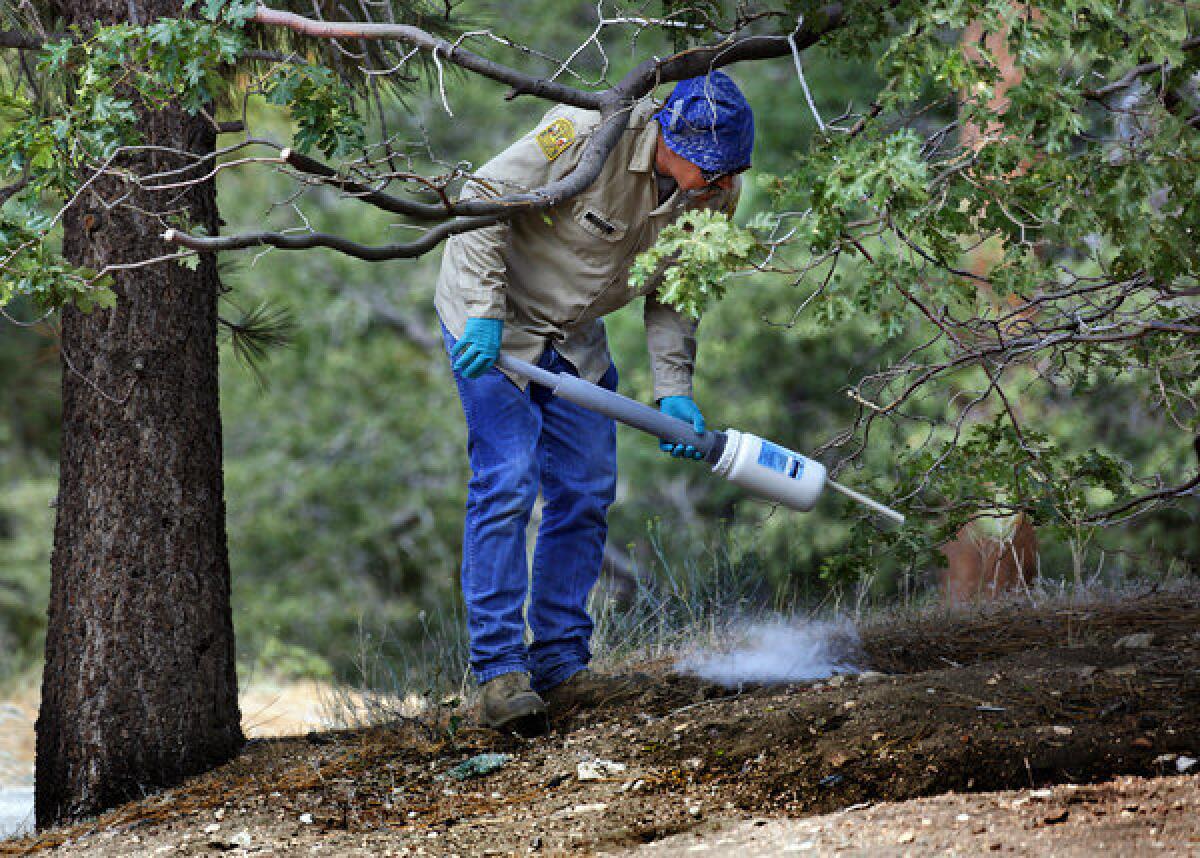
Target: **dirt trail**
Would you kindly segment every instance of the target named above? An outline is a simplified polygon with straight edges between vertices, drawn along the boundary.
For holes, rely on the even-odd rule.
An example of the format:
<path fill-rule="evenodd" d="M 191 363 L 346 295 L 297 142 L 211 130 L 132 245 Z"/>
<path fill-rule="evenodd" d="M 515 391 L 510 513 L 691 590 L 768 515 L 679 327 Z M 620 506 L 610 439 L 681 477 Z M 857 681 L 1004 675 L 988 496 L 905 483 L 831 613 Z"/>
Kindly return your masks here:
<path fill-rule="evenodd" d="M 934 856 L 1021 855 L 1042 858 L 1093 858 L 1104 855 L 1200 856 L 1200 789 L 1194 777 L 1155 778 L 1122 777 L 1096 786 L 1065 785 L 1053 788 L 974 794 L 955 794 L 854 808 L 802 820 L 761 818 L 738 823 L 716 833 L 694 832 L 673 836 L 633 851 L 634 858 L 678 858 L 700 854 L 761 858 L 802 853 L 850 858 L 888 858 L 892 856 Z"/>
<path fill-rule="evenodd" d="M 859 827 L 890 803 L 950 793 L 1039 788 L 1062 783 L 1102 783 L 1117 775 L 1173 775 L 1179 760 L 1200 756 L 1200 611 L 1194 593 L 1143 596 L 1120 605 L 1059 606 L 1030 613 L 1008 608 L 955 617 L 932 615 L 864 630 L 864 648 L 874 666 L 892 674 L 731 692 L 649 666 L 663 677 L 635 698 L 557 721 L 549 737 L 524 740 L 457 724 L 452 710 L 383 728 L 252 742 L 238 761 L 167 793 L 125 806 L 91 823 L 0 846 L 16 855 L 63 845 L 72 854 L 206 854 L 216 848 L 243 855 L 292 853 L 473 855 L 617 853 L 683 833 L 711 834 L 754 818 L 794 819 L 850 809 Z M 504 752 L 513 757 L 494 774 L 461 782 L 444 778 L 448 768 L 479 752 Z M 1118 854 L 1142 854 L 1158 835 L 1147 826 L 1115 826 L 1112 847 Z M 916 840 L 928 836 L 915 813 L 935 818 L 937 804 L 905 813 L 914 838 L 892 854 L 926 854 Z M 602 780 L 579 780 L 577 765 L 599 757 L 626 766 Z M 1156 813 L 1179 799 L 1168 791 L 1153 800 Z M 1194 799 L 1194 778 L 1187 777 L 1178 788 Z M 853 848 L 880 855 L 865 839 Z M 1013 799 L 958 796 L 983 803 Z"/>

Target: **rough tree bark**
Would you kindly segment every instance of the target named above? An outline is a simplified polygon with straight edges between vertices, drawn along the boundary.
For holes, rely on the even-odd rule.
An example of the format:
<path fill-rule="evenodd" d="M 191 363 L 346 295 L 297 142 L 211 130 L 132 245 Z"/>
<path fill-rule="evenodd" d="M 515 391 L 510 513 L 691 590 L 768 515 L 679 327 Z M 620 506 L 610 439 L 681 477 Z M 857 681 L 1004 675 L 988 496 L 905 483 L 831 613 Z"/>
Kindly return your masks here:
<path fill-rule="evenodd" d="M 36 816 L 39 827 L 83 817 L 228 760 L 243 743 L 237 699 L 222 477 L 222 445 L 217 382 L 216 307 L 219 283 L 214 256 L 205 254 L 195 272 L 170 262 L 120 272 L 116 279 L 117 307 L 85 315 L 70 309 L 63 312 L 63 422 L 60 481 L 41 709 L 37 724 Z M 133 263 L 172 251 L 159 237 L 164 224 L 148 212 L 163 208 L 165 194 L 134 193 L 131 207 L 107 209 L 99 203 L 129 190 L 106 178 L 78 200 L 64 218 L 66 255 L 73 263 L 99 269 L 106 264 Z M 171 109 L 138 112 L 145 143 L 211 154 L 216 137 L 206 120 Z M 136 17 L 138 24 L 180 13 L 180 0 L 69 0 L 58 9 L 69 24 L 111 23 Z M 189 210 L 191 220 L 217 233 L 216 189 L 211 181 L 194 185 L 170 204 Z M 180 156 L 158 151 L 137 155 L 137 174 L 184 166 Z"/>

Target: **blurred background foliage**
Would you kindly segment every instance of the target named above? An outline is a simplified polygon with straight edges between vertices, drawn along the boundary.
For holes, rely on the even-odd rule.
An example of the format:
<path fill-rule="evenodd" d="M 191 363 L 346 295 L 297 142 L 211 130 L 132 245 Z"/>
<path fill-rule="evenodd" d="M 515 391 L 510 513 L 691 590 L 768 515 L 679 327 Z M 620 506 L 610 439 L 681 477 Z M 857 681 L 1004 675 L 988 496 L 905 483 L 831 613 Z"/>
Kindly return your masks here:
<path fill-rule="evenodd" d="M 368 263 L 318 250 L 225 256 L 223 316 L 231 321 L 264 306 L 289 313 L 295 329 L 289 346 L 271 351 L 258 373 L 237 361 L 227 336 L 221 349 L 229 544 L 233 571 L 235 620 L 243 667 L 290 675 L 358 677 L 366 650 L 425 643 L 447 647 L 454 634 L 429 634 L 431 619 L 458 618 L 458 557 L 467 472 L 463 421 L 431 306 L 439 252 L 420 260 Z M 881 327 L 796 314 L 808 293 L 781 276 L 736 277 L 727 296 L 703 320 L 696 397 L 712 426 L 738 425 L 802 451 L 810 451 L 842 430 L 854 413 L 845 389 L 913 344 L 910 333 L 888 340 Z M 805 517 L 760 504 L 705 476 L 703 466 L 664 458 L 651 438 L 620 430 L 621 483 L 611 518 L 610 544 L 631 573 L 651 581 L 668 554 L 721 555 L 721 567 L 752 575 L 754 596 L 766 604 L 821 599 L 844 582 L 822 579 L 820 570 L 855 538 L 847 507 L 831 497 Z M 33 327 L 0 324 L 0 676 L 37 662 L 47 594 L 56 472 L 59 369 L 53 317 Z M 1078 391 L 1031 381 L 1019 406 L 1075 452 L 1111 448 L 1148 469 L 1190 457 L 1187 436 L 1147 408 L 1137 389 L 1149 380 L 1096 374 L 1078 383 L 1105 392 L 1080 401 Z M 448 71 L 449 117 L 437 91 L 384 100 L 384 124 L 417 152 L 433 151 L 441 162 L 480 164 L 537 121 L 548 105 L 532 99 L 503 100 L 503 87 Z M 757 147 L 737 218 L 745 223 L 768 204 L 755 176 L 787 173 L 815 129 L 789 58 L 733 69 L 756 110 Z M 1090 570 L 1119 578 L 1193 569 L 1200 563 L 1195 509 L 1177 508 L 1104 533 L 1072 535 Z M 570 53 L 594 28 L 594 4 L 556 0 L 461 3 L 458 15 L 558 57 Z M 220 175 L 219 201 L 227 232 L 270 224 L 292 184 L 268 169 L 238 169 Z M 808 80 L 823 116 L 863 107 L 878 85 L 871 62 L 811 50 L 804 57 Z M 384 213 L 315 188 L 302 201 L 313 227 L 377 244 L 401 237 Z M 609 318 L 608 327 L 624 393 L 648 401 L 651 389 L 640 307 L 635 304 Z M 884 495 L 897 478 L 895 452 L 918 447 L 927 429 L 911 423 L 883 429 L 846 481 Z M 867 585 L 878 597 L 919 593 L 932 579 L 932 569 L 900 570 L 881 557 Z M 626 38 L 606 41 L 610 81 L 642 57 L 670 48 L 646 34 L 632 45 Z M 1071 546 L 1065 537 L 1042 539 L 1042 573 L 1053 578 L 1070 575 Z M 290 133 L 285 121 L 260 104 L 256 127 L 285 142 Z M 34 311 L 18 302 L 8 312 L 27 321 Z M 593 47 L 582 65 L 598 70 L 599 56 Z M 536 68 L 536 58 L 521 57 L 522 68 Z"/>

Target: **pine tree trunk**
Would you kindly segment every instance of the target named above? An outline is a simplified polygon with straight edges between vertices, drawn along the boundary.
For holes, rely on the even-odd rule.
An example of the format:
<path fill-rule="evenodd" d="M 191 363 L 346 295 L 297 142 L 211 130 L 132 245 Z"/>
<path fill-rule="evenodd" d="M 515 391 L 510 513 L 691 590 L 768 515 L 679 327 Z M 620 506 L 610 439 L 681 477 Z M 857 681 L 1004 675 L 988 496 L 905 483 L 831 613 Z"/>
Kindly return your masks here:
<path fill-rule="evenodd" d="M 237 696 L 224 511 L 216 336 L 216 299 L 220 287 L 213 257 L 207 256 L 193 272 L 172 261 L 119 272 L 116 279 L 117 307 L 85 315 L 70 309 L 63 312 L 63 423 L 60 479 L 41 708 L 37 724 L 36 817 L 39 828 L 86 816 L 227 761 L 242 744 Z M 64 218 L 66 256 L 74 263 L 99 269 L 108 264 L 137 262 L 172 252 L 159 237 L 166 225 L 152 212 L 185 207 L 192 221 L 217 234 L 215 186 L 208 180 L 182 194 L 133 191 L 127 208 L 101 205 L 131 190 L 116 179 L 104 179 L 80 197 Z M 215 135 L 208 120 L 169 109 L 139 112 L 144 143 L 202 154 L 214 151 Z M 68 24 L 110 23 L 136 16 L 138 24 L 179 13 L 180 0 L 71 0 L 60 5 Z M 188 164 L 181 155 L 156 151 L 122 157 L 140 175 Z M 201 162 L 193 175 L 202 175 L 212 164 Z"/>

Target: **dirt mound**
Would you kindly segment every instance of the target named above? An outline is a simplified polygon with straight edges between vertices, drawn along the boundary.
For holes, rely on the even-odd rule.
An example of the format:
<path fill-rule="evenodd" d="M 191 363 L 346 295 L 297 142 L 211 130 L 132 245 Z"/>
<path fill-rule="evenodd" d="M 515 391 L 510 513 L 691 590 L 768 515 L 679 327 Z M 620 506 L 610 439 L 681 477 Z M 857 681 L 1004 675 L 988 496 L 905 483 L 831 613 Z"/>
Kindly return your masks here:
<path fill-rule="evenodd" d="M 1191 597 L 1161 593 L 1117 604 L 1024 611 L 1012 608 L 873 626 L 863 631 L 863 646 L 876 667 L 891 674 L 731 692 L 696 680 L 665 674 L 666 664 L 646 666 L 663 679 L 629 699 L 557 720 L 551 736 L 527 741 L 461 725 L 461 713 L 446 710 L 436 719 L 406 720 L 385 728 L 252 742 L 238 761 L 173 791 L 119 809 L 89 824 L 4 846 L 10 851 L 34 851 L 65 843 L 114 855 L 136 843 L 286 850 L 319 843 L 339 855 L 422 848 L 428 854 L 509 854 L 533 849 L 543 854 L 620 849 L 693 829 L 704 830 L 751 815 L 800 816 L 937 794 L 1100 782 L 1120 774 L 1173 774 L 1180 759 L 1200 756 L 1200 611 Z M 512 755 L 496 773 L 461 782 L 446 778 L 449 767 L 483 751 Z M 598 759 L 616 762 L 599 780 L 579 779 L 578 763 Z"/>

